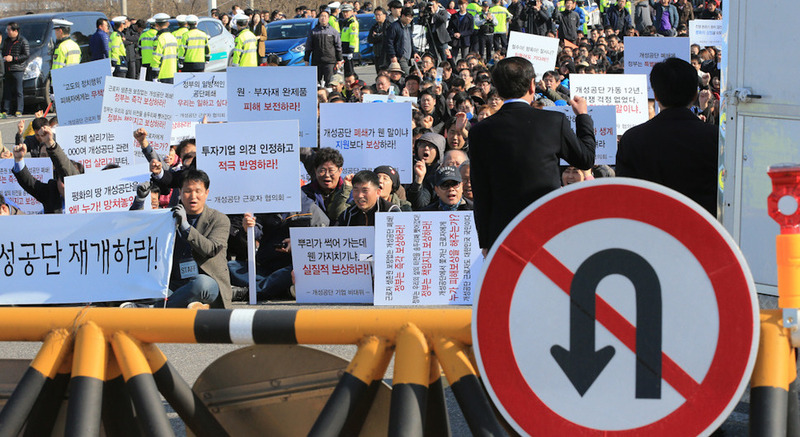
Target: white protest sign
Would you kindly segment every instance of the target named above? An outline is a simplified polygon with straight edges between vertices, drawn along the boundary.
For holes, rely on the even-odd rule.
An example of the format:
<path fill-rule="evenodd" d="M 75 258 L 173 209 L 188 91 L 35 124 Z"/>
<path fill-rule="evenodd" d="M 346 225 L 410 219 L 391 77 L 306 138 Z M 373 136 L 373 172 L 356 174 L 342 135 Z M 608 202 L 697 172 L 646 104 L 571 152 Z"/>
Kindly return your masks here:
<path fill-rule="evenodd" d="M 300 147 L 317 147 L 317 86 L 316 82 L 317 72 L 316 67 L 299 67 L 274 67 L 232 68 L 227 70 L 228 88 L 228 121 L 295 120 L 299 120 Z"/>
<path fill-rule="evenodd" d="M 210 206 L 226 214 L 297 211 L 301 210 L 298 133 L 297 120 L 212 124 L 201 124 L 197 126 L 197 168 L 208 172 L 212 185 L 207 201 Z M 252 134 L 259 131 L 257 137 Z"/>
<path fill-rule="evenodd" d="M 471 304 L 480 271 L 483 257 L 480 249 L 472 211 L 458 211 L 452 212 L 376 213 L 374 274 L 375 280 L 375 305 L 422 305 Z"/>
<path fill-rule="evenodd" d="M 702 47 L 706 47 L 711 46 L 720 47 L 724 45 L 723 20 L 704 20 L 696 19 L 689 21 L 689 40 L 690 44 L 697 44 Z M 627 50 L 627 37 L 626 39 L 626 52 Z"/>
<path fill-rule="evenodd" d="M 144 128 L 148 133 L 148 140 L 155 151 L 161 156 L 166 156 L 168 152 L 174 109 L 173 88 L 171 84 L 167 84 L 155 82 L 145 82 L 122 78 L 108 77 L 106 80 L 103 101 L 102 122 L 113 122 L 126 121 L 132 123 L 133 129 Z"/>
<path fill-rule="evenodd" d="M 120 212 L 98 215 L 93 214 L 21 216 L 4 217 L 4 225 L 0 230 L 0 270 L 4 273 L 3 285 L 0 289 L 0 305 L 77 303 L 132 300 L 163 297 L 167 289 L 174 245 L 175 222 L 169 210 L 149 211 Z"/>
<path fill-rule="evenodd" d="M 196 138 L 196 132 L 195 128 L 198 123 L 197 122 L 183 121 L 177 121 L 172 123 L 172 127 L 170 139 L 170 145 L 177 145 L 185 139 Z"/>
<path fill-rule="evenodd" d="M 97 123 L 101 121 L 101 117 L 105 78 L 110 76 L 110 59 L 101 59 L 96 61 L 89 62 L 53 70 L 50 72 L 52 80 L 53 91 L 58 111 L 59 125 L 64 126 Z"/>
<path fill-rule="evenodd" d="M 593 122 L 596 143 L 595 156 L 595 164 L 615 165 L 617 148 L 616 123 L 616 110 L 615 106 L 589 106 L 588 113 Z M 557 112 L 561 112 L 568 118 L 572 130 L 576 131 L 576 117 L 571 107 L 565 106 L 547 106 L 542 109 Z M 569 165 L 565 160 L 561 159 L 560 165 Z"/>
<path fill-rule="evenodd" d="M 149 166 L 142 164 L 87 174 L 66 177 L 64 181 L 65 214 L 72 214 L 119 211 L 128 211 L 135 198 L 138 185 L 150 180 Z M 144 209 L 152 209 L 149 199 L 144 202 Z"/>
<path fill-rule="evenodd" d="M 417 105 L 419 99 L 415 97 L 396 95 L 390 98 L 387 94 L 375 94 L 371 93 L 362 95 L 362 103 L 403 103 L 407 102 L 412 104 Z"/>
<path fill-rule="evenodd" d="M 173 121 L 189 121 L 200 122 L 205 115 L 208 122 L 216 122 L 227 121 L 227 99 L 226 74 L 222 72 L 208 73 L 194 72 L 196 73 L 176 73 L 174 80 L 174 97 L 176 104 Z"/>
<path fill-rule="evenodd" d="M 14 159 L 0 159 L 0 192 L 6 200 L 14 203 L 20 210 L 26 214 L 39 214 L 43 213 L 43 205 L 32 196 L 22 189 L 13 173 Z M 25 163 L 26 167 L 34 178 L 40 182 L 47 183 L 53 176 L 53 166 L 50 158 L 25 158 Z"/>
<path fill-rule="evenodd" d="M 373 256 L 375 227 L 354 226 L 352 227 L 292 227 L 290 231 L 297 303 L 373 303 L 371 262 L 363 259 Z"/>
<path fill-rule="evenodd" d="M 337 104 L 320 104 L 320 147 L 329 147 L 337 149 L 344 158 L 344 175 L 364 170 L 372 170 L 381 165 L 391 165 L 398 170 L 401 183 L 410 183 L 412 179 L 412 151 L 411 104 L 378 105 L 359 103 Z"/>
<path fill-rule="evenodd" d="M 630 128 L 647 121 L 649 116 L 647 97 L 647 80 L 645 74 L 604 75 L 584 74 L 570 74 L 570 97 L 580 96 L 585 98 L 589 106 L 595 106 L 616 105 L 616 111 L 617 135 L 622 135 Z"/>
<path fill-rule="evenodd" d="M 534 68 L 537 79 L 541 79 L 543 74 L 547 71 L 554 70 L 556 65 L 559 39 L 519 32 L 511 31 L 508 42 L 508 57 L 516 56 L 524 58 L 530 61 Z"/>
<path fill-rule="evenodd" d="M 644 74 L 647 76 L 648 92 L 648 98 L 653 98 L 653 93 L 650 84 L 649 76 L 653 66 L 657 63 L 669 58 L 677 58 L 689 62 L 690 58 L 690 54 L 689 41 L 685 38 L 664 38 L 642 37 L 625 37 L 625 44 L 624 69 L 625 74 Z"/>
<path fill-rule="evenodd" d="M 134 165 L 135 151 L 142 152 L 135 144 L 132 125 L 128 122 L 120 122 L 116 123 L 98 123 L 85 125 L 67 126 L 57 126 L 56 131 L 60 146 L 71 160 L 79 162 L 84 166 L 85 173 L 91 173 L 99 171 L 105 166 L 112 163 L 122 166 Z"/>

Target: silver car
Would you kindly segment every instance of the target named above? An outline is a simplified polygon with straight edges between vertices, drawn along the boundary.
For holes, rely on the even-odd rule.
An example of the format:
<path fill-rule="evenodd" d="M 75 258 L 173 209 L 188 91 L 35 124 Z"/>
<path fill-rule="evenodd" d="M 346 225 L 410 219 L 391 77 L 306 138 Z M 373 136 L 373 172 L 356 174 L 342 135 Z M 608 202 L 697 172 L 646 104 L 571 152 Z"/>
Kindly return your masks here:
<path fill-rule="evenodd" d="M 209 38 L 208 42 L 210 53 L 210 60 L 205 67 L 205 72 L 225 71 L 234 47 L 234 37 L 222 24 L 220 20 L 209 17 L 199 17 L 197 28 L 208 34 Z M 170 31 L 174 31 L 179 27 L 176 19 L 170 19 Z"/>

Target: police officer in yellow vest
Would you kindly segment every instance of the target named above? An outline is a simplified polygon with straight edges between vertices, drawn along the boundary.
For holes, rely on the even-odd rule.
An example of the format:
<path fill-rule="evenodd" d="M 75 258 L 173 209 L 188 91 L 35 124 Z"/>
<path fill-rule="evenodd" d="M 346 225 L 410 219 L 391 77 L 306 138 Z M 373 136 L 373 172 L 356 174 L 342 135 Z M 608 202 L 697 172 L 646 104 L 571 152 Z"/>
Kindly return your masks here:
<path fill-rule="evenodd" d="M 512 16 L 502 4 L 502 0 L 494 0 L 494 5 L 489 8 L 489 12 L 496 18 L 497 24 L 494 29 L 494 47 L 495 51 L 505 53 L 508 45 L 508 22 Z"/>
<path fill-rule="evenodd" d="M 151 18 L 146 21 L 150 27 L 141 34 L 139 38 L 138 44 L 142 60 L 142 64 L 146 69 L 145 80 L 149 81 L 153 81 L 154 77 L 152 67 L 151 65 L 153 56 L 153 52 L 158 31 L 155 27 L 155 20 Z"/>
<path fill-rule="evenodd" d="M 184 35 L 189 29 L 187 22 L 187 15 L 182 14 L 175 17 L 175 18 L 178 23 L 178 28 L 172 32 L 178 42 L 180 43 Z"/>
<path fill-rule="evenodd" d="M 179 59 L 182 64 L 182 72 L 203 72 L 205 67 L 205 63 L 210 60 L 210 51 L 208 45 L 208 36 L 204 31 L 197 29 L 198 17 L 195 15 L 188 15 L 185 20 L 189 26 L 189 30 L 185 32 L 179 47 Z"/>
<path fill-rule="evenodd" d="M 237 14 L 234 18 L 238 31 L 235 40 L 235 45 L 231 59 L 231 66 L 248 67 L 254 67 L 258 66 L 257 59 L 257 37 L 249 30 L 248 25 L 249 17 L 244 14 Z"/>
<path fill-rule="evenodd" d="M 158 31 L 151 64 L 154 76 L 159 82 L 166 83 L 174 83 L 174 76 L 177 71 L 177 56 L 178 44 L 175 38 L 169 30 L 169 15 L 163 13 L 159 13 L 154 16 L 156 29 Z"/>
<path fill-rule="evenodd" d="M 127 58 L 123 40 L 122 32 L 127 22 L 127 17 L 123 16 L 116 16 L 112 20 L 114 30 L 111 34 L 109 40 L 109 56 L 111 60 L 112 67 L 114 68 L 113 76 L 118 77 L 126 77 L 127 73 Z"/>
<path fill-rule="evenodd" d="M 337 1 L 328 4 L 329 14 L 329 25 L 338 32 L 340 32 L 339 17 L 339 11 L 341 4 Z"/>
<path fill-rule="evenodd" d="M 70 38 L 70 27 L 74 23 L 61 19 L 53 19 L 54 30 L 57 40 L 57 45 L 54 52 L 51 70 L 59 69 L 67 66 L 79 64 L 81 59 L 81 50 L 77 43 Z"/>
<path fill-rule="evenodd" d="M 467 12 L 471 14 L 473 18 L 474 22 L 476 18 L 482 11 L 481 7 L 476 0 L 469 0 L 469 2 L 467 5 Z M 479 26 L 475 23 L 473 31 L 473 35 L 470 39 L 471 42 L 470 49 L 471 52 L 478 52 L 479 40 L 480 39 L 479 32 Z"/>
<path fill-rule="evenodd" d="M 345 3 L 341 8 L 341 16 L 340 20 L 341 34 L 342 54 L 344 61 L 344 76 L 346 77 L 354 73 L 354 62 L 360 59 L 359 44 L 359 24 L 356 18 L 353 5 L 349 3 Z"/>

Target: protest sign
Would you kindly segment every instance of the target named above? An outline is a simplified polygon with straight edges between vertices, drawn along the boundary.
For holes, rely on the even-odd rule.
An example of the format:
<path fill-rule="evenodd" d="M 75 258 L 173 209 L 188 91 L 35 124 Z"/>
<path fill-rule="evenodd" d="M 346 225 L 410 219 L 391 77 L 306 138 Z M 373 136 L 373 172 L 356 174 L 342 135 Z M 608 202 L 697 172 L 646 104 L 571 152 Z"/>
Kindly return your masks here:
<path fill-rule="evenodd" d="M 647 121 L 649 116 L 648 109 L 646 76 L 642 74 L 609 75 L 581 74 L 570 74 L 570 97 L 580 96 L 585 98 L 590 106 L 616 105 L 616 113 L 617 135 L 622 135 L 630 128 Z"/>
<path fill-rule="evenodd" d="M 207 172 L 212 183 L 211 190 L 207 200 L 208 205 L 226 214 L 297 211 L 301 210 L 298 133 L 298 121 L 269 121 L 197 125 L 197 167 Z"/>
<path fill-rule="evenodd" d="M 300 227 L 290 228 L 292 260 L 295 278 L 296 303 L 373 303 L 371 264 L 371 258 L 374 252 L 375 227 L 359 226 L 351 227 Z"/>
<path fill-rule="evenodd" d="M 170 145 L 177 145 L 185 139 L 196 138 L 196 131 L 195 127 L 198 123 L 197 122 L 183 121 L 172 122 L 172 128 L 170 137 Z"/>
<path fill-rule="evenodd" d="M 344 158 L 343 176 L 363 170 L 372 170 L 381 165 L 393 165 L 399 173 L 401 183 L 410 183 L 412 179 L 412 146 L 411 105 L 407 103 L 403 104 L 379 105 L 360 103 L 336 104 L 320 104 L 320 147 L 329 147 L 337 149 Z"/>
<path fill-rule="evenodd" d="M 596 143 L 595 156 L 595 164 L 615 165 L 617 147 L 616 124 L 616 110 L 614 106 L 589 106 L 588 113 L 593 122 Z M 571 107 L 565 106 L 547 106 L 542 109 L 563 113 L 568 118 L 572 130 L 576 131 L 576 117 Z M 569 165 L 565 160 L 561 159 L 559 165 Z"/>
<path fill-rule="evenodd" d="M 65 68 L 51 70 L 52 86 L 56 104 L 58 108 L 59 125 L 64 126 L 97 123 L 101 121 L 105 78 L 110 76 L 110 60 L 106 58 L 90 62 L 83 63 Z"/>
<path fill-rule="evenodd" d="M 397 95 L 391 97 L 385 94 L 374 94 L 364 94 L 362 97 L 362 103 L 403 103 L 407 102 L 416 105 L 418 102 L 418 98 L 414 97 Z"/>
<path fill-rule="evenodd" d="M 556 65 L 559 39 L 519 32 L 511 31 L 508 42 L 508 57 L 517 56 L 527 59 L 533 65 L 537 79 L 541 79 L 546 71 L 554 70 Z"/>
<path fill-rule="evenodd" d="M 149 143 L 159 155 L 164 156 L 168 154 L 174 108 L 173 85 L 155 82 L 145 82 L 122 78 L 108 77 L 105 83 L 105 89 L 103 99 L 102 122 L 113 122 L 126 121 L 131 123 L 134 129 L 143 128 L 147 130 Z"/>
<path fill-rule="evenodd" d="M 222 72 L 208 73 L 196 72 L 192 73 L 176 73 L 174 80 L 174 98 L 176 102 L 175 112 L 173 122 L 187 121 L 200 122 L 205 115 L 208 122 L 218 122 L 227 121 L 227 99 L 226 74 Z"/>
<path fill-rule="evenodd" d="M 471 304 L 483 258 L 480 249 L 472 211 L 448 212 L 376 213 L 374 275 L 375 279 L 375 305 L 420 305 Z"/>
<path fill-rule="evenodd" d="M 175 222 L 169 210 L 96 214 L 20 216 L 4 217 L 4 225 L 0 230 L 0 268 L 3 278 L 3 285 L 0 289 L 0 305 L 31 304 L 57 304 L 120 301 L 163 297 L 167 289 L 174 245 Z"/>
<path fill-rule="evenodd" d="M 0 159 L 0 192 L 6 200 L 14 203 L 20 210 L 26 214 L 43 214 L 43 205 L 32 196 L 22 189 L 13 173 L 14 159 Z M 53 177 L 53 166 L 50 158 L 26 158 L 24 161 L 27 168 L 34 178 L 41 182 L 46 183 Z"/>
<path fill-rule="evenodd" d="M 119 122 L 117 123 L 100 123 L 71 126 L 57 126 L 56 133 L 60 145 L 70 160 L 80 162 L 84 167 L 85 173 L 91 173 L 99 171 L 108 164 L 116 164 L 120 166 L 134 165 L 135 150 L 141 155 L 141 149 L 136 145 L 133 135 L 133 129 L 130 122 Z"/>
<path fill-rule="evenodd" d="M 657 63 L 669 58 L 675 58 L 682 59 L 689 62 L 690 58 L 690 54 L 689 41 L 685 38 L 663 38 L 641 37 L 625 37 L 625 44 L 624 69 L 625 74 L 645 74 L 647 78 L 646 82 L 648 86 L 648 98 L 654 98 L 650 83 L 649 76 L 653 66 Z"/>
<path fill-rule="evenodd" d="M 135 198 L 138 185 L 150 180 L 149 167 L 145 164 L 124 167 L 86 174 L 66 177 L 64 181 L 64 191 L 65 213 L 72 214 L 119 211 L 128 211 Z M 144 209 L 151 209 L 149 198 L 144 203 Z"/>
<path fill-rule="evenodd" d="M 697 19 L 689 21 L 689 40 L 690 44 L 697 44 L 702 47 L 706 47 L 710 46 L 721 47 L 725 44 L 723 29 L 723 20 L 704 20 Z M 627 37 L 626 39 L 626 52 L 627 50 Z"/>
<path fill-rule="evenodd" d="M 295 120 L 299 120 L 300 147 L 317 147 L 317 86 L 316 81 L 317 71 L 315 66 L 289 68 L 279 67 L 232 68 L 227 70 L 228 94 L 228 121 Z"/>

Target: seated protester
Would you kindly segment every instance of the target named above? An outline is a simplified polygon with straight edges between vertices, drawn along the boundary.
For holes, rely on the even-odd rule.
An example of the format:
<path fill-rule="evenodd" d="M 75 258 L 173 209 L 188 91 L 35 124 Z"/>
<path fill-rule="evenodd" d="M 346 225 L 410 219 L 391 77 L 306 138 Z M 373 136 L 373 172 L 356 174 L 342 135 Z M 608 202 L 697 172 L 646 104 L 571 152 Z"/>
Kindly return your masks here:
<path fill-rule="evenodd" d="M 401 187 L 399 178 L 399 174 L 395 168 L 387 165 L 376 167 L 374 171 L 378 176 L 381 190 L 381 196 L 384 200 L 400 207 L 401 211 L 412 211 L 412 206 L 410 202 L 404 199 L 401 199 L 397 192 Z"/>
<path fill-rule="evenodd" d="M 64 151 L 55 141 L 52 130 L 49 126 L 44 125 L 37 132 L 37 138 L 41 140 L 42 148 L 50 158 L 53 164 L 53 178 L 45 183 L 35 179 L 25 165 L 24 158 L 27 152 L 25 143 L 15 146 L 13 154 L 15 162 L 12 171 L 20 186 L 42 204 L 44 208 L 44 213 L 62 213 L 64 208 L 64 177 L 83 173 L 83 166 L 79 163 L 69 160 Z"/>
<path fill-rule="evenodd" d="M 413 129 L 422 128 L 428 129 L 429 132 L 433 126 L 434 118 L 430 114 L 426 114 L 416 108 L 412 108 L 412 123 Z"/>
<path fill-rule="evenodd" d="M 255 217 L 250 213 L 243 215 L 240 228 L 244 230 L 250 227 L 256 227 L 255 236 L 259 244 L 256 254 L 256 282 L 257 296 L 259 300 L 264 300 L 290 297 L 289 290 L 292 284 L 292 263 L 290 251 L 289 229 L 293 227 L 318 227 L 329 226 L 330 221 L 326 214 L 316 205 L 312 199 L 304 196 L 301 200 L 301 212 L 290 213 L 257 214 Z M 228 266 L 232 285 L 240 287 L 249 287 L 249 282 L 247 258 L 238 258 L 228 262 Z M 247 300 L 247 296 L 239 296 L 234 295 L 233 300 Z M 246 240 L 246 230 L 241 237 Z"/>
<path fill-rule="evenodd" d="M 559 81 L 559 73 L 555 71 L 546 71 L 542 77 L 542 80 L 536 92 L 542 94 L 546 97 L 554 102 L 559 100 L 570 101 L 569 92 Z"/>
<path fill-rule="evenodd" d="M 404 87 L 402 92 L 402 96 L 419 97 L 420 85 L 420 77 L 416 75 L 410 75 L 406 78 Z"/>
<path fill-rule="evenodd" d="M 381 196 L 381 192 L 380 181 L 377 174 L 371 171 L 365 170 L 355 174 L 352 179 L 352 195 L 354 204 L 346 209 L 337 220 L 336 226 L 375 226 L 375 212 L 401 212 L 401 208 L 385 200 Z"/>
<path fill-rule="evenodd" d="M 347 200 L 350 196 L 352 185 L 346 184 L 342 176 L 343 157 L 338 151 L 332 148 L 319 148 L 313 156 L 313 167 L 312 182 L 303 186 L 301 190 L 306 196 L 313 200 L 316 204 L 329 218 L 332 223 L 338 218 L 347 207 Z"/>
<path fill-rule="evenodd" d="M 428 88 L 420 92 L 418 99 L 419 108 L 422 113 L 426 115 L 430 115 L 433 119 L 432 124 L 429 128 L 436 132 L 440 132 L 443 126 L 446 117 L 445 115 L 444 106 L 438 105 L 437 97 L 433 88 Z"/>
<path fill-rule="evenodd" d="M 470 168 L 470 164 L 469 160 L 465 160 L 458 168 L 462 178 L 463 192 L 463 197 L 468 200 L 473 201 L 473 194 L 471 186 L 471 178 L 470 180 L 471 173 Z"/>
<path fill-rule="evenodd" d="M 468 143 L 468 137 L 470 125 L 467 121 L 466 114 L 459 112 L 456 116 L 447 121 L 443 127 L 446 140 L 446 150 L 454 150 L 452 149 L 462 150 L 468 153 L 469 146 Z"/>
<path fill-rule="evenodd" d="M 396 88 L 396 90 L 402 90 L 405 85 L 404 73 L 399 63 L 397 62 L 391 62 L 387 70 L 389 80 Z"/>
<path fill-rule="evenodd" d="M 445 152 L 441 165 L 442 166 L 450 166 L 458 168 L 463 162 L 468 161 L 468 157 L 467 153 L 462 150 L 456 149 L 452 149 Z"/>
<path fill-rule="evenodd" d="M 143 210 L 145 202 L 150 202 L 152 210 L 156 210 L 162 208 L 166 208 L 166 206 L 161 206 L 160 199 L 158 187 L 150 181 L 137 185 L 137 194 L 129 209 L 130 211 L 139 210 Z"/>
<path fill-rule="evenodd" d="M 334 74 L 326 86 L 332 90 L 328 95 L 328 101 L 331 102 L 331 99 L 335 96 L 340 97 L 344 101 L 346 100 L 343 92 L 344 88 L 345 81 L 343 75 L 339 74 Z"/>
<path fill-rule="evenodd" d="M 454 106 L 456 113 L 460 112 L 466 114 L 466 119 L 472 124 L 477 123 L 477 119 L 475 116 L 475 105 L 473 99 L 465 92 L 458 92 L 453 96 Z"/>
<path fill-rule="evenodd" d="M 415 143 L 415 164 L 413 170 L 413 179 L 411 184 L 406 188 L 407 198 L 415 211 L 423 208 L 430 204 L 433 200 L 433 176 L 441 161 L 445 147 L 445 138 L 439 134 L 431 133 L 423 133 Z"/>
<path fill-rule="evenodd" d="M 437 196 L 438 200 L 425 208 L 421 211 L 447 211 L 470 210 L 474 209 L 472 201 L 463 198 L 463 187 L 461 174 L 456 167 L 448 166 L 441 166 L 436 172 L 435 192 Z"/>
<path fill-rule="evenodd" d="M 190 169 L 185 171 L 180 195 L 181 203 L 172 209 L 177 228 L 169 290 L 173 293 L 168 297 L 166 306 L 172 308 L 201 307 L 230 308 L 232 294 L 226 258 L 230 222 L 227 216 L 218 211 L 206 206 L 210 183 L 208 176 L 203 170 Z"/>
<path fill-rule="evenodd" d="M 1 193 L 0 195 L 0 216 L 19 215 L 25 215 L 13 202 L 7 201 Z"/>
<path fill-rule="evenodd" d="M 140 128 L 133 135 L 141 147 L 146 159 L 150 162 L 151 180 L 158 186 L 161 193 L 169 193 L 172 188 L 180 188 L 183 184 L 183 173 L 187 170 L 196 168 L 194 160 L 196 153 L 196 144 L 194 138 L 182 140 L 176 151 L 181 161 L 181 165 L 171 169 L 164 170 L 165 164 L 161 157 L 155 152 L 149 144 L 146 139 L 147 134 L 145 130 Z"/>
<path fill-rule="evenodd" d="M 49 126 L 49 121 L 44 117 L 38 117 L 33 119 L 31 123 L 32 135 L 23 136 L 24 128 L 24 121 L 20 120 L 18 124 L 18 130 L 15 136 L 15 144 L 25 144 L 32 157 L 40 157 L 40 150 L 43 146 L 44 141 L 40 138 L 39 133 L 42 127 Z"/>

